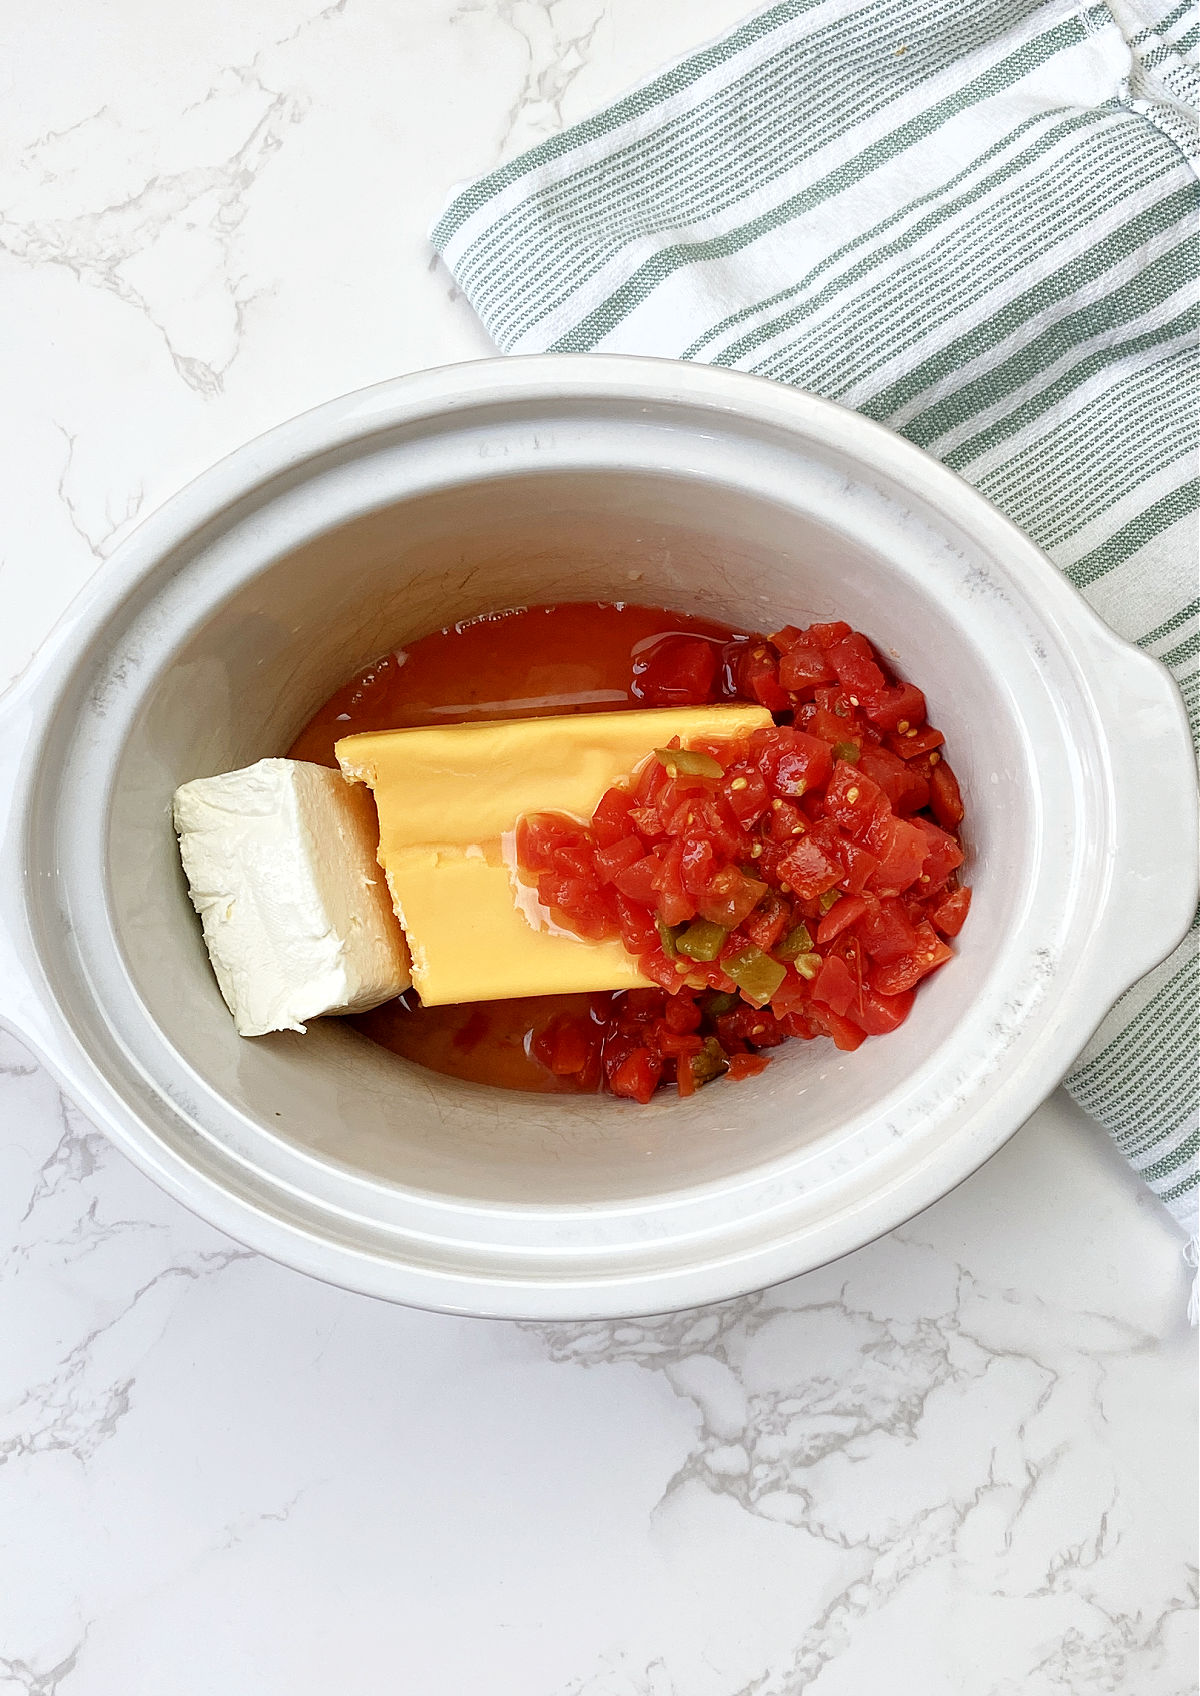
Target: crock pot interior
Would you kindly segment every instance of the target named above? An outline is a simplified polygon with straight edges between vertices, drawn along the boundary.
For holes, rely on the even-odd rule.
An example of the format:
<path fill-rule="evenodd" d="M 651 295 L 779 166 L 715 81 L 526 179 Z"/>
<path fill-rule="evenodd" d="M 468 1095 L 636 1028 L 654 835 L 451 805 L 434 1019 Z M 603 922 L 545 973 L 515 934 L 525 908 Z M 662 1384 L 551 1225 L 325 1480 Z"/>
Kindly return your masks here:
<path fill-rule="evenodd" d="M 808 512 L 800 485 L 793 505 L 705 477 L 580 469 L 502 476 L 488 474 L 379 506 L 263 560 L 252 575 L 200 616 L 143 690 L 116 768 L 107 823 L 110 922 L 142 1006 L 197 1082 L 225 1099 L 251 1139 L 282 1140 L 293 1154 L 350 1169 L 374 1182 L 463 1202 L 615 1204 L 747 1172 L 837 1133 L 866 1107 L 905 1090 L 944 1043 L 1019 910 L 1032 836 L 1026 752 L 1006 692 L 937 572 L 921 569 L 945 543 L 915 535 L 910 517 L 878 500 L 880 525 L 857 523 L 839 525 L 836 499 Z M 314 1021 L 306 1034 L 240 1040 L 218 993 L 182 877 L 170 821 L 170 795 L 178 783 L 283 753 L 311 711 L 362 664 L 442 625 L 501 607 L 561 600 L 632 600 L 700 613 L 752 629 L 839 615 L 865 631 L 925 690 L 969 800 L 969 873 L 977 899 L 955 963 L 924 987 L 916 1014 L 897 1032 L 847 1057 L 825 1042 L 786 1044 L 760 1079 L 707 1089 L 682 1104 L 668 1091 L 646 1109 L 603 1098 L 544 1097 L 486 1089 L 431 1074 L 383 1051 L 337 1020 Z M 898 566 L 896 537 L 905 526 L 908 567 Z"/>

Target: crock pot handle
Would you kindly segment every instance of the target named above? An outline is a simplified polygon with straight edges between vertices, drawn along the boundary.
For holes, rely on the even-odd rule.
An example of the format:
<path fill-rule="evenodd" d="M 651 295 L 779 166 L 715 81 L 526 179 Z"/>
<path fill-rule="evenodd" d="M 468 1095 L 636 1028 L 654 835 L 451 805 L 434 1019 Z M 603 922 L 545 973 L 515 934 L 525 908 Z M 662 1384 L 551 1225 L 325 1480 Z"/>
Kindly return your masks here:
<path fill-rule="evenodd" d="M 0 698 L 0 1025 L 22 1040 L 53 1073 L 57 1071 L 54 1033 L 37 993 L 25 912 L 25 874 L 21 843 L 22 822 L 20 800 L 39 690 L 49 666 L 49 643 Z"/>
<path fill-rule="evenodd" d="M 1171 676 L 1159 662 L 1133 648 L 1102 626 L 1097 633 L 1097 673 L 1109 686 L 1097 704 L 1108 735 L 1114 819 L 1110 889 L 1102 924 L 1106 942 L 1100 969 L 1111 973 L 1107 1006 L 1169 954 L 1186 935 L 1196 911 L 1200 865 L 1196 759 L 1183 700 Z"/>

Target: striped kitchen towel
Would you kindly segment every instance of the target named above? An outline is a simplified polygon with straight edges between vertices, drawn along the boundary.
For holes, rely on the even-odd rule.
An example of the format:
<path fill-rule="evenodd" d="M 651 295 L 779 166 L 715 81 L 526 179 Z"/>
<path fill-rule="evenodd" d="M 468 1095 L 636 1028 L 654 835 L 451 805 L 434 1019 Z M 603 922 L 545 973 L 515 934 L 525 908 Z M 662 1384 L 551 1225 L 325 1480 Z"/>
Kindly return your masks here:
<path fill-rule="evenodd" d="M 782 0 L 597 114 L 455 193 L 432 239 L 499 348 L 513 352 L 593 350 L 673 356 L 735 367 L 814 390 L 889 424 L 960 472 L 1030 533 L 1108 621 L 1174 670 L 1196 724 L 1200 707 L 1200 599 L 1197 578 L 1197 133 L 1189 107 L 1199 88 L 1200 14 L 1192 4 L 1048 4 L 1038 0 Z M 1101 1121 L 1168 1207 L 1195 1232 L 1198 1145 L 1197 932 L 1121 1002 L 1079 1060 L 1067 1088 Z"/>

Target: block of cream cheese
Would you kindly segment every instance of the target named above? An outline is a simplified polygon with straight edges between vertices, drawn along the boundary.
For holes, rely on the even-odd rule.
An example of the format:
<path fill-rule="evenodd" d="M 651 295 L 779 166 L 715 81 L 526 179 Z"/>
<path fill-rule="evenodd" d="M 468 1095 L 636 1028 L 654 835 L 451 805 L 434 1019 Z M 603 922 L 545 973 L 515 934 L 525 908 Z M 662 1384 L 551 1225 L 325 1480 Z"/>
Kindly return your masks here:
<path fill-rule="evenodd" d="M 773 722 L 765 708 L 728 706 L 615 712 L 351 734 L 334 749 L 345 775 L 374 789 L 380 828 L 379 856 L 410 947 L 414 983 L 425 1005 L 571 992 L 625 989 L 647 983 L 619 941 L 588 942 L 554 926 L 535 893 L 516 878 L 513 844 L 516 823 L 526 813 L 557 810 L 586 821 L 608 786 L 628 777 L 651 752 L 677 735 L 685 747 L 698 738 L 736 737 Z"/>
<path fill-rule="evenodd" d="M 174 793 L 174 817 L 183 863 L 218 983 L 242 1036 L 304 1029 L 306 1020 L 325 1014 L 367 1010 L 395 996 L 411 985 L 408 950 L 379 869 L 377 821 L 368 795 L 333 769 L 275 757 L 241 770 L 188 782 Z"/>

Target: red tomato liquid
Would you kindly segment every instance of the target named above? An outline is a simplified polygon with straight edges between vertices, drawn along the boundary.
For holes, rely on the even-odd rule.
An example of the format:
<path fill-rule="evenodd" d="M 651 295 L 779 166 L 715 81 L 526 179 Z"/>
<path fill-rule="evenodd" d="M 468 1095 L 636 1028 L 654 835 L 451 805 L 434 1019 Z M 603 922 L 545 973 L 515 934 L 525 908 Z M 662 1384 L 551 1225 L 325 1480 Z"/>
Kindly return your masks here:
<path fill-rule="evenodd" d="M 625 604 L 571 603 L 496 612 L 432 633 L 398 653 L 384 655 L 333 695 L 305 726 L 287 756 L 335 767 L 334 743 L 350 733 L 492 719 L 533 717 L 632 708 L 649 704 L 640 694 L 636 669 L 663 639 L 679 635 L 711 641 L 715 652 L 732 639 L 746 637 L 726 626 L 681 613 Z"/>
<path fill-rule="evenodd" d="M 314 715 L 288 751 L 289 757 L 335 767 L 334 742 L 353 732 L 491 719 L 624 709 L 650 704 L 641 692 L 639 670 L 660 645 L 677 635 L 710 642 L 719 667 L 725 645 L 747 637 L 727 626 L 663 609 L 623 604 L 571 603 L 498 612 L 432 633 L 400 652 L 383 656 L 334 694 Z M 431 1070 L 498 1087 L 551 1093 L 580 1091 L 576 1079 L 555 1076 L 530 1052 L 533 1039 L 558 1015 L 588 1013 L 602 1022 L 612 997 L 569 995 L 422 1008 L 412 993 L 349 1021 L 375 1042 Z M 720 692 L 734 699 L 732 682 Z"/>

